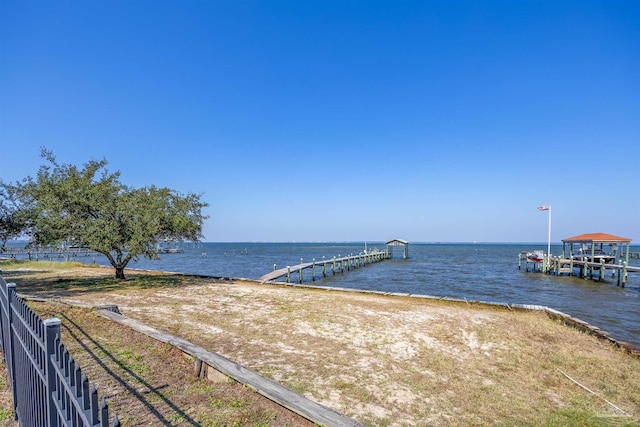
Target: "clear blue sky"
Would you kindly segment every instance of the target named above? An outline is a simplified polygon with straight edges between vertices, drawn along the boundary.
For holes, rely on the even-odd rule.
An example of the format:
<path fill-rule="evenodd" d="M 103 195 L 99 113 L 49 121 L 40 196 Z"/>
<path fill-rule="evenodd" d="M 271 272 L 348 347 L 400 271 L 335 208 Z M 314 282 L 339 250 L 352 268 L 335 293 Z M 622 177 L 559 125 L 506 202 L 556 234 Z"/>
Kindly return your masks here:
<path fill-rule="evenodd" d="M 566 1 L 323 1 L 0 1 L 0 178 L 11 182 L 38 172 L 40 146 L 53 150 L 60 162 L 80 165 L 90 159 L 108 158 L 110 171 L 121 170 L 123 183 L 136 187 L 154 184 L 185 192 L 203 193 L 210 217 L 204 228 L 206 241 L 382 241 L 396 237 L 412 241 L 479 241 L 510 242 L 547 240 L 547 213 L 535 210 L 538 205 L 552 205 L 552 241 L 588 232 L 607 232 L 640 241 L 640 0 Z"/>

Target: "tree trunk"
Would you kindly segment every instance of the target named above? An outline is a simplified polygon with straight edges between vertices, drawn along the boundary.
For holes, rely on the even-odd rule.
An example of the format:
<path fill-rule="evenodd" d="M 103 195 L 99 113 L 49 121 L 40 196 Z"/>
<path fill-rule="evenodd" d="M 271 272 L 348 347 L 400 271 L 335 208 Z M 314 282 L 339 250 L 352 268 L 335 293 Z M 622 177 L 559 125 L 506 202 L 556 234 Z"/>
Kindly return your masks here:
<path fill-rule="evenodd" d="M 124 270 L 124 266 L 116 266 L 115 269 L 116 275 L 116 279 L 119 280 L 125 280 Z"/>

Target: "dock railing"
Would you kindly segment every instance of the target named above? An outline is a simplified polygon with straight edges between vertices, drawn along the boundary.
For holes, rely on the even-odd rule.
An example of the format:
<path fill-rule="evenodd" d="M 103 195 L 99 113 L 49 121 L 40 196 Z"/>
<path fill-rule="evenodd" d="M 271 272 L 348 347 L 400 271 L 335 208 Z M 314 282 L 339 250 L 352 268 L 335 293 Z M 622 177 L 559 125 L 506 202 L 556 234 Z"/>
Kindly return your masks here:
<path fill-rule="evenodd" d="M 311 270 L 311 280 L 316 281 L 316 268 L 321 268 L 322 278 L 327 277 L 328 268 L 333 276 L 338 272 L 343 272 L 391 258 L 390 251 L 383 251 L 375 250 L 366 253 L 352 254 L 342 257 L 339 255 L 328 260 L 324 257 L 320 260 L 313 259 L 311 262 L 305 262 L 301 257 L 300 264 L 279 269 L 277 269 L 274 263 L 273 271 L 258 278 L 257 280 L 263 282 L 273 281 L 284 276 L 287 283 L 291 283 L 291 274 L 297 271 L 298 279 L 298 283 L 303 283 L 303 270 L 307 269 Z"/>
<path fill-rule="evenodd" d="M 602 259 L 598 261 L 590 261 L 585 257 L 580 259 L 557 257 L 551 257 L 548 270 L 546 272 L 549 274 L 561 275 L 566 274 L 570 276 L 574 275 L 574 268 L 578 269 L 577 276 L 585 279 L 589 278 L 603 282 L 608 271 L 612 277 L 617 278 L 617 286 L 625 287 L 629 273 L 640 273 L 640 267 L 634 266 L 629 266 L 627 262 L 619 259 L 617 263 L 607 263 Z"/>
<path fill-rule="evenodd" d="M 13 396 L 14 417 L 22 427 L 60 427 L 64 426 L 93 427 L 119 427 L 120 423 L 116 415 L 110 425 L 108 407 L 104 398 L 99 405 L 97 390 L 89 382 L 87 378 L 61 341 L 60 334 L 60 320 L 56 318 L 43 320 L 29 308 L 22 298 L 16 294 L 16 284 L 8 283 L 0 276 L 0 326 L 2 350 Z"/>

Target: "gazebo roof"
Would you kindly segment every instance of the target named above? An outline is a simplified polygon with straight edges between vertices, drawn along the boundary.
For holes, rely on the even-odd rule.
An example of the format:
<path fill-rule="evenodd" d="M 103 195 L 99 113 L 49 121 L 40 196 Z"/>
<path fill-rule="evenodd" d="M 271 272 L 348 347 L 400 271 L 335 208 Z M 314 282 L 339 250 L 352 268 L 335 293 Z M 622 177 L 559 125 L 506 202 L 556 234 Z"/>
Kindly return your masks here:
<path fill-rule="evenodd" d="M 393 239 L 385 243 L 388 245 L 408 245 L 409 242 L 406 241 L 401 239 L 395 238 L 397 239 Z"/>
<path fill-rule="evenodd" d="M 567 238 L 562 240 L 563 243 L 630 243 L 632 239 L 626 238 L 604 233 L 589 233 Z"/>

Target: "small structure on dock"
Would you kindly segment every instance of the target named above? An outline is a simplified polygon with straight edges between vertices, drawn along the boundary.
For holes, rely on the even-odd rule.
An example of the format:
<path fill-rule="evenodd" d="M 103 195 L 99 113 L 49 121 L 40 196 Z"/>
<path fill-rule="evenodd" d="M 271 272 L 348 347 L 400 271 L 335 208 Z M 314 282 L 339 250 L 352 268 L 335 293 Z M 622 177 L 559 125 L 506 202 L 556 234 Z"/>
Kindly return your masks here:
<path fill-rule="evenodd" d="M 567 238 L 562 240 L 563 246 L 562 257 L 585 260 L 592 262 L 599 262 L 603 260 L 607 263 L 614 263 L 618 260 L 624 257 L 624 261 L 628 263 L 629 259 L 629 251 L 631 239 L 612 235 L 604 233 L 589 233 Z M 620 246 L 626 245 L 626 250 L 624 256 Z M 609 246 L 609 251 L 605 251 L 605 245 Z"/>
<path fill-rule="evenodd" d="M 408 251 L 409 247 L 409 242 L 408 242 L 404 240 L 395 238 L 387 242 L 386 243 L 387 247 L 387 251 L 390 255 L 389 254 L 390 259 L 393 255 L 393 247 L 396 246 L 403 246 L 404 249 L 403 254 L 403 259 L 407 259 L 409 255 Z"/>
<path fill-rule="evenodd" d="M 603 233 L 589 233 L 563 239 L 563 248 L 562 255 L 558 257 L 549 257 L 549 263 L 543 267 L 543 271 L 549 274 L 559 275 L 563 274 L 574 275 L 574 267 L 579 270 L 579 277 L 604 281 L 606 272 L 609 271 L 613 277 L 617 277 L 617 285 L 624 287 L 627 280 L 628 272 L 640 272 L 640 267 L 629 266 L 630 248 L 631 239 Z M 626 245 L 626 251 L 621 247 Z"/>

